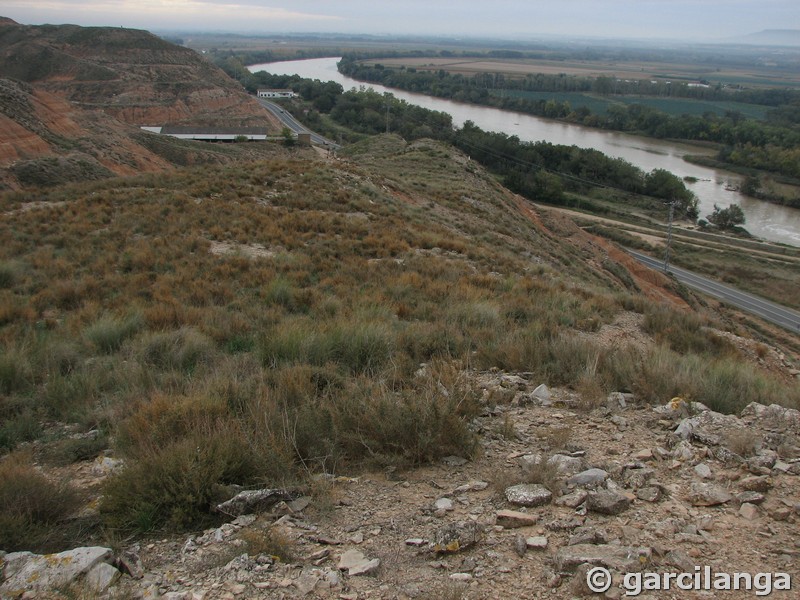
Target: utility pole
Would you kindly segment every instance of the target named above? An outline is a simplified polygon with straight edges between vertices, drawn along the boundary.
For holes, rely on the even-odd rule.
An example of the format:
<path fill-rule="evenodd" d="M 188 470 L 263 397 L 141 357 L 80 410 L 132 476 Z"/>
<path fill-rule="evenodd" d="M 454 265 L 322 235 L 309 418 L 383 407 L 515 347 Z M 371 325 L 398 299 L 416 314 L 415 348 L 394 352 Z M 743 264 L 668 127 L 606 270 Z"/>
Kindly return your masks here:
<path fill-rule="evenodd" d="M 668 236 L 667 243 L 665 252 L 664 265 L 664 273 L 669 273 L 668 268 L 670 255 L 672 232 L 673 221 L 675 204 L 675 199 L 669 203 L 670 210 L 669 211 Z"/>
<path fill-rule="evenodd" d="M 387 103 L 386 106 L 386 133 L 387 135 L 390 131 L 390 109 L 391 105 Z"/>

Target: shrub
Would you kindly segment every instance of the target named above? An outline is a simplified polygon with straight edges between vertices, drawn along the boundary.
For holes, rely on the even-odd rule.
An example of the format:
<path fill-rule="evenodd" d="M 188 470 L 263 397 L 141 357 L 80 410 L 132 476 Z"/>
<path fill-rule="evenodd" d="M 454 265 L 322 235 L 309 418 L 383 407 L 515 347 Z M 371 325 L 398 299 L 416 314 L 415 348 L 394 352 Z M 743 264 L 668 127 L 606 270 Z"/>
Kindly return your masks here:
<path fill-rule="evenodd" d="M 31 367 L 29 359 L 21 350 L 14 348 L 3 348 L 0 352 L 0 393 L 5 394 L 10 394 L 24 390 L 31 382 Z"/>
<path fill-rule="evenodd" d="M 377 323 L 355 323 L 347 322 L 326 327 L 314 327 L 304 320 L 299 321 L 295 320 L 283 324 L 261 339 L 259 352 L 263 362 L 273 368 L 285 364 L 308 364 L 322 366 L 332 361 L 354 374 L 375 374 L 390 360 L 394 346 L 394 339 L 388 327 Z"/>
<path fill-rule="evenodd" d="M 720 354 L 736 354 L 736 348 L 729 342 L 706 328 L 702 319 L 696 314 L 667 308 L 662 306 L 655 305 L 646 310 L 642 328 L 658 341 L 665 343 L 673 350 L 682 354 L 694 353 L 699 354 L 707 353 L 716 356 Z"/>
<path fill-rule="evenodd" d="M 213 342 L 203 334 L 192 327 L 185 327 L 176 331 L 152 334 L 144 339 L 141 352 L 142 360 L 147 365 L 163 370 L 177 370 L 190 373 L 200 364 L 204 364 L 209 362 L 214 353 Z"/>
<path fill-rule="evenodd" d="M 426 362 L 434 358 L 446 359 L 455 358 L 463 355 L 467 349 L 467 343 L 462 334 L 456 328 L 443 323 L 413 322 L 408 325 L 398 337 L 398 347 L 410 357 L 416 365 L 421 362 Z"/>
<path fill-rule="evenodd" d="M 277 277 L 270 282 L 266 289 L 265 300 L 268 304 L 273 304 L 281 306 L 291 313 L 298 309 L 296 296 L 296 292 L 290 281 L 282 277 Z"/>
<path fill-rule="evenodd" d="M 694 383 L 695 379 L 702 370 L 702 362 L 695 354 L 684 358 L 660 344 L 647 352 L 641 363 L 641 367 L 633 384 L 635 394 L 644 401 L 660 405 L 677 396 L 691 396 L 691 400 L 701 400 L 694 396 L 695 387 Z"/>
<path fill-rule="evenodd" d="M 106 353 L 111 353 L 119 349 L 124 341 L 132 336 L 143 327 L 143 318 L 141 314 L 135 313 L 123 319 L 111 316 L 106 316 L 97 321 L 85 330 L 84 335 L 99 351 Z"/>
<path fill-rule="evenodd" d="M 108 527 L 124 531 L 147 532 L 163 528 L 178 530 L 203 527 L 217 520 L 213 512 L 213 504 L 226 499 L 219 494 L 226 485 L 235 484 L 246 485 L 254 483 L 259 473 L 258 462 L 271 460 L 269 456 L 256 456 L 249 448 L 241 432 L 229 425 L 206 432 L 198 431 L 158 448 L 152 449 L 107 482 L 100 506 L 101 516 Z"/>
<path fill-rule="evenodd" d="M 697 390 L 694 398 L 709 406 L 713 410 L 725 413 L 738 413 L 752 401 L 766 404 L 776 403 L 797 408 L 800 395 L 796 386 L 789 388 L 781 384 L 776 380 L 767 376 L 749 364 L 724 358 L 710 362 L 696 379 Z"/>
<path fill-rule="evenodd" d="M 34 414 L 30 409 L 25 409 L 17 413 L 7 414 L 3 409 L 2 422 L 0 426 L 0 451 L 7 450 L 12 450 L 20 443 L 37 439 L 41 434 L 41 426 L 38 420 Z"/>
<path fill-rule="evenodd" d="M 37 552 L 49 552 L 57 550 L 61 544 L 65 543 L 64 536 L 65 532 L 63 521 L 79 507 L 79 498 L 74 489 L 64 483 L 54 483 L 49 480 L 26 461 L 18 457 L 11 457 L 0 463 L 0 547 L 7 551 L 31 550 Z"/>
<path fill-rule="evenodd" d="M 797 386 L 785 385 L 754 367 L 731 357 L 712 359 L 694 354 L 680 355 L 662 346 L 658 346 L 646 354 L 633 387 L 636 394 L 646 401 L 661 404 L 676 396 L 683 396 L 706 404 L 713 410 L 725 413 L 737 413 L 752 401 L 767 404 L 775 403 L 794 408 L 800 407 L 800 390 Z"/>
<path fill-rule="evenodd" d="M 22 267 L 19 262 L 11 261 L 0 261 L 0 289 L 9 289 L 13 287 L 21 277 L 22 271 Z"/>
<path fill-rule="evenodd" d="M 257 556 L 264 554 L 274 557 L 283 562 L 290 562 L 295 559 L 296 550 L 292 541 L 276 529 L 272 528 L 258 530 L 254 529 L 245 529 L 240 533 L 239 538 L 244 542 L 247 552 L 251 556 Z"/>
<path fill-rule="evenodd" d="M 106 374 L 91 370 L 83 370 L 64 375 L 57 373 L 48 379 L 45 385 L 37 396 L 40 400 L 43 407 L 51 418 L 66 420 L 78 420 L 84 409 L 100 396 L 102 381 Z"/>
<path fill-rule="evenodd" d="M 56 466 L 62 466 L 82 461 L 92 460 L 101 454 L 105 449 L 109 447 L 109 441 L 107 437 L 102 435 L 92 437 L 86 437 L 65 439 L 59 440 L 45 446 L 42 453 L 42 457 L 43 461 Z"/>
<path fill-rule="evenodd" d="M 376 374 L 391 358 L 394 342 L 393 337 L 388 327 L 374 323 L 347 323 L 328 332 L 329 342 L 333 350 L 334 360 L 347 368 L 352 373 Z"/>
<path fill-rule="evenodd" d="M 410 387 L 396 392 L 371 380 L 359 379 L 351 389 L 331 400 L 329 408 L 333 427 L 337 440 L 349 458 L 384 464 L 417 465 L 449 454 L 470 455 L 475 451 L 475 437 L 468 427 L 468 421 L 477 414 L 477 396 L 455 368 L 441 363 L 428 366 L 425 376 Z"/>
<path fill-rule="evenodd" d="M 227 411 L 224 401 L 202 396 L 182 396 L 160 393 L 135 408 L 127 419 L 119 425 L 117 436 L 118 447 L 129 457 L 143 457 L 151 454 L 175 441 L 201 431 L 213 430 L 217 424 L 225 419 Z"/>

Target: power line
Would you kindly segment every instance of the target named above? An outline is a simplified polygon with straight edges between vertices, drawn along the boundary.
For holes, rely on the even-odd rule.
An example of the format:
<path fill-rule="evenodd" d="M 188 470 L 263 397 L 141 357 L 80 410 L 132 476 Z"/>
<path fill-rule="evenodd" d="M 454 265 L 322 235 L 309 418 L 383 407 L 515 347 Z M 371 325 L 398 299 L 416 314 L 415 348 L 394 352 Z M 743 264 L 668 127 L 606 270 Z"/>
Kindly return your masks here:
<path fill-rule="evenodd" d="M 502 154 L 489 148 L 476 143 L 462 140 L 458 140 L 457 143 L 461 143 L 474 149 L 480 150 L 497 158 L 500 158 L 517 164 L 521 166 L 533 167 L 577 182 L 601 188 L 619 191 L 628 193 L 629 190 L 581 178 L 577 176 L 552 169 L 543 165 L 521 159 L 517 157 Z"/>

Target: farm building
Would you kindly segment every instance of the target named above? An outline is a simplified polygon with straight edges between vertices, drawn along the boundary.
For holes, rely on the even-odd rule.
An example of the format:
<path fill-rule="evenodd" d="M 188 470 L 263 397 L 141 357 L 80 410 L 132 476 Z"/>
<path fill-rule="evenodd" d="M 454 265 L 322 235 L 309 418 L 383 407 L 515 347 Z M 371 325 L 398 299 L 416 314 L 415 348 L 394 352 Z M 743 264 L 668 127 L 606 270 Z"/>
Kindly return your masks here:
<path fill-rule="evenodd" d="M 292 90 L 288 89 L 258 89 L 257 94 L 258 98 L 294 98 L 296 95 Z"/>

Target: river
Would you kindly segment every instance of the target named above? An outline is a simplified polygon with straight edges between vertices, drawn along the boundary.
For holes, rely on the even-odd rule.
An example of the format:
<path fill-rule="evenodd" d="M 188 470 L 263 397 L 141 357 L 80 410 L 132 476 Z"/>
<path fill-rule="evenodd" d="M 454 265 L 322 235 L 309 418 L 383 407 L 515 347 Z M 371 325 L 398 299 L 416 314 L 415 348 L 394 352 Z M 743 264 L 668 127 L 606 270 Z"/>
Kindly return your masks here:
<path fill-rule="evenodd" d="M 684 155 L 709 153 L 706 148 L 585 127 L 488 107 L 461 103 L 425 95 L 368 84 L 379 93 L 389 92 L 398 98 L 425 108 L 450 113 L 455 125 L 460 126 L 469 119 L 484 130 L 516 135 L 521 141 L 535 141 L 544 140 L 555 144 L 574 145 L 598 150 L 610 156 L 622 158 L 648 172 L 657 168 L 669 170 L 682 178 L 689 177 L 698 180 L 686 184 L 699 198 L 701 217 L 711 214 L 715 204 L 724 207 L 737 202 L 742 208 L 746 217 L 745 227 L 753 236 L 800 247 L 800 211 L 750 198 L 728 188 L 738 184 L 740 177 L 733 173 L 691 164 L 683 159 Z M 297 74 L 305 78 L 337 82 L 347 90 L 367 85 L 337 72 L 338 58 L 322 58 L 251 65 L 248 69 L 253 72 L 264 70 L 274 74 Z"/>

